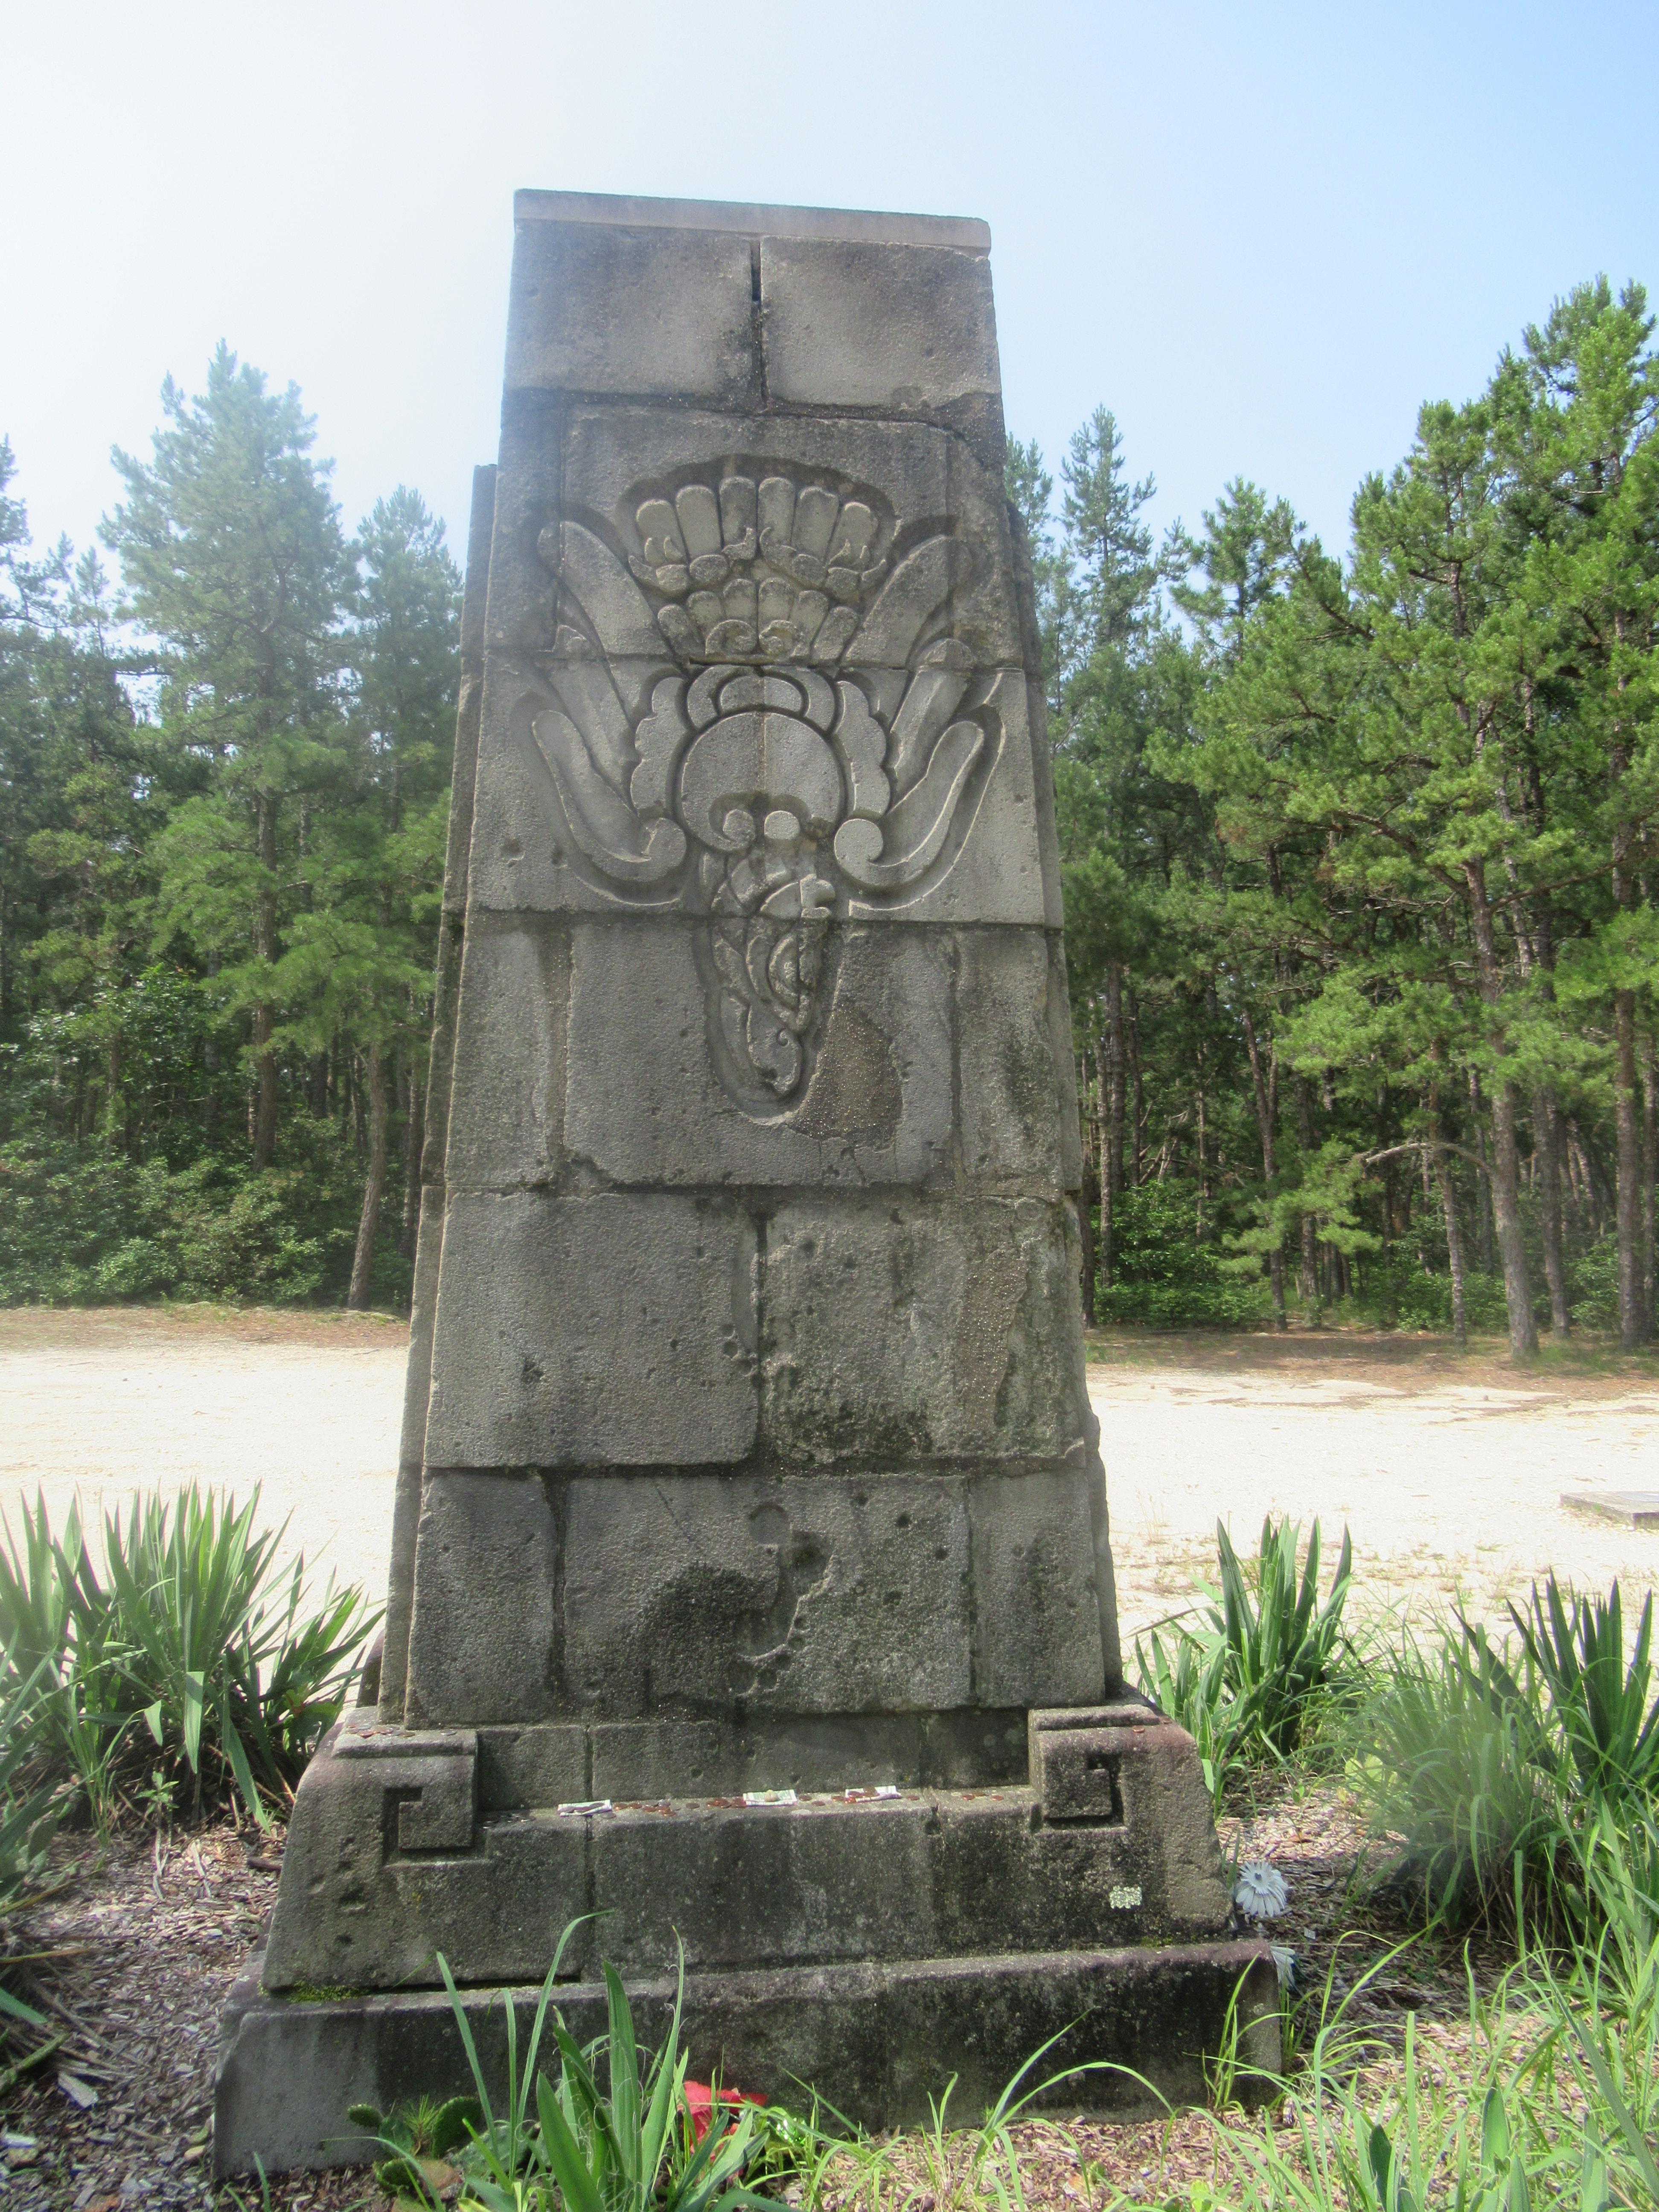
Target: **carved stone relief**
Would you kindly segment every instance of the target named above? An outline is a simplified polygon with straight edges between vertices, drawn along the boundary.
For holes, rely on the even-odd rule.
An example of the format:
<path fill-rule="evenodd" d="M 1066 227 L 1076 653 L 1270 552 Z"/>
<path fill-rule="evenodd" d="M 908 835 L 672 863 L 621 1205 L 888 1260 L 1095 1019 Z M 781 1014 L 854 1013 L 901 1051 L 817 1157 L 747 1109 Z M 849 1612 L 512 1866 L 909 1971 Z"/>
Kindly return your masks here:
<path fill-rule="evenodd" d="M 541 555 L 560 578 L 562 623 L 530 704 L 530 724 L 580 854 L 613 896 L 708 916 L 699 952 L 708 995 L 710 1056 L 735 1101 L 754 1118 L 774 1118 L 799 1104 L 809 1082 L 833 982 L 835 927 L 854 895 L 866 913 L 894 901 L 951 863 L 1003 739 L 996 672 L 975 672 L 970 650 L 949 630 L 951 593 L 972 568 L 972 550 L 948 531 L 906 531 L 876 490 L 738 466 L 687 471 L 672 484 L 637 486 L 610 528 L 574 519 L 542 534 Z M 675 665 L 650 684 L 648 708 L 630 720 L 610 663 L 669 649 Z"/>

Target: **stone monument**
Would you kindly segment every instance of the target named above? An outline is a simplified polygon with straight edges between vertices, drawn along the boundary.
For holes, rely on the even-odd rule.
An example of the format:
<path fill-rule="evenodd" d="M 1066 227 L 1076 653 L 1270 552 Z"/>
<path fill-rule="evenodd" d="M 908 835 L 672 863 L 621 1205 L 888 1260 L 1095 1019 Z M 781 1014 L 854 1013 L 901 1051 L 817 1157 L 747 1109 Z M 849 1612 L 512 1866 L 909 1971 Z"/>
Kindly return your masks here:
<path fill-rule="evenodd" d="M 801 2081 L 872 2126 L 916 2118 L 952 2072 L 968 2112 L 1071 2022 L 1054 2063 L 1103 2058 L 1190 2096 L 1237 1990 L 1258 2057 L 1277 2052 L 1273 1973 L 1261 1945 L 1239 1941 L 1192 1743 L 1121 1683 L 1103 1468 L 1085 1386 L 1074 1206 L 1080 1168 L 1044 707 L 1028 557 L 1007 504 L 987 230 L 978 222 L 525 192 L 518 196 L 500 463 L 477 474 L 404 1440 L 378 1706 L 358 1705 L 322 1745 L 298 1791 L 269 1946 L 229 2011 L 217 2103 L 220 2171 L 362 2157 L 344 2108 L 464 2085 L 438 1954 L 463 1986 L 488 2050 L 499 1988 L 534 1988 L 574 1917 L 562 2006 L 578 2034 L 600 2027 L 602 1955 L 629 1978 L 649 2039 L 683 1947 L 693 2070 L 786 2096 Z M 1145 2098 L 1128 2074 L 1098 2073 L 1067 2095 L 1104 2108 Z"/>

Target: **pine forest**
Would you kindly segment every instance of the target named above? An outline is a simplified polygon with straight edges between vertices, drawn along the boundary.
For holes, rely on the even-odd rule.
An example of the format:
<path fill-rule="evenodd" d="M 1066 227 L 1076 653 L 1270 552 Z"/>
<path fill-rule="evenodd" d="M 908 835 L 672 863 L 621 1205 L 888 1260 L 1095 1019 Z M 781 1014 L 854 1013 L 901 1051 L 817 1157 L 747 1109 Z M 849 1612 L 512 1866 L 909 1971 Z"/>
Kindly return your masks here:
<path fill-rule="evenodd" d="M 1478 398 L 1425 405 L 1405 458 L 1358 486 L 1348 545 L 1328 550 L 1273 491 L 1236 478 L 1191 528 L 1152 529 L 1153 482 L 1103 405 L 1049 470 L 1036 445 L 1009 442 L 1006 489 L 1029 536 L 1046 659 L 1085 1163 L 1085 1307 L 1101 1322 L 1279 1328 L 1342 1322 L 1506 1336 L 1515 1355 L 1584 1328 L 1635 1348 L 1653 1336 L 1659 1119 L 1659 359 L 1644 294 L 1585 283 L 1507 346 Z M 92 550 L 36 546 L 0 444 L 0 1304 L 216 1298 L 405 1307 L 411 1278 L 431 993 L 459 667 L 460 577 L 439 522 L 402 486 L 348 534 L 301 401 L 221 347 L 196 397 L 168 382 L 149 453 L 113 455 L 122 490 Z"/>

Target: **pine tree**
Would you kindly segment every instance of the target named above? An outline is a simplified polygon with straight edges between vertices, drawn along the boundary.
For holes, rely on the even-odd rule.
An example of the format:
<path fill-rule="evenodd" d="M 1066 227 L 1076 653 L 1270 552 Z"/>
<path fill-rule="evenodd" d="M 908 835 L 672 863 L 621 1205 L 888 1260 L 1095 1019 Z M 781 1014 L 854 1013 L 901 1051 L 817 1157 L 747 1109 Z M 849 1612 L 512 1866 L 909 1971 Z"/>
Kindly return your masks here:
<path fill-rule="evenodd" d="M 161 732 L 169 744 L 201 770 L 201 790 L 177 811 L 162 852 L 161 941 L 187 944 L 216 969 L 226 1006 L 246 1012 L 253 1097 L 250 1152 L 256 1169 L 270 1165 L 276 1150 L 278 1105 L 275 972 L 296 880 L 292 852 L 295 802 L 337 775 L 344 618 L 353 573 L 328 485 L 329 466 L 311 458 L 314 433 L 295 388 L 269 394 L 264 376 L 221 345 L 210 363 L 205 393 L 188 399 L 169 378 L 161 395 L 167 425 L 155 434 L 149 463 L 118 450 L 112 455 L 128 495 L 105 526 L 106 541 L 120 556 L 130 615 L 156 642 Z"/>

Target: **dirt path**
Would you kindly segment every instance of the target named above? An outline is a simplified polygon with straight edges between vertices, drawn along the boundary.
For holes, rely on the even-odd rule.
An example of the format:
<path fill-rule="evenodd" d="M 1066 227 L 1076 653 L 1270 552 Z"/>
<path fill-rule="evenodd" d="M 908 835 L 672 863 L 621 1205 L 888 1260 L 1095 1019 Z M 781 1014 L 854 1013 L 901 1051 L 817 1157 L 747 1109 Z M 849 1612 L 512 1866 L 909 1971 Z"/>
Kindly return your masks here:
<path fill-rule="evenodd" d="M 1455 1360 L 1410 1338 L 1152 1338 L 1115 1333 L 1095 1345 L 1089 1382 L 1102 1427 L 1125 1639 L 1184 1602 L 1194 1575 L 1212 1564 L 1214 1521 L 1226 1516 L 1239 1544 L 1253 1541 L 1266 1512 L 1320 1519 L 1329 1539 L 1352 1528 L 1358 1571 L 1370 1595 L 1437 1601 L 1461 1587 L 1487 1611 L 1551 1566 L 1587 1587 L 1621 1577 L 1629 1594 L 1652 1585 L 1659 1539 L 1596 1522 L 1558 1503 L 1563 1492 L 1610 1486 L 1659 1488 L 1659 1372 L 1517 1374 L 1495 1360 Z M 193 1478 L 246 1492 L 258 1481 L 267 1516 L 292 1516 L 290 1540 L 313 1568 L 380 1592 L 386 1572 L 406 1336 L 403 1325 L 379 1317 L 177 1310 L 0 1313 L 0 1506 L 43 1486 L 56 1521 L 78 1491 L 86 1510 Z"/>
<path fill-rule="evenodd" d="M 1306 1526 L 1317 1516 L 1332 1557 L 1345 1523 L 1352 1534 L 1358 1582 L 1367 1601 L 1433 1608 L 1457 1593 L 1488 1617 L 1502 1618 L 1504 1598 L 1523 1601 L 1530 1583 L 1550 1570 L 1584 1588 L 1604 1588 L 1618 1575 L 1632 1619 L 1659 1566 L 1659 1533 L 1636 1533 L 1561 1504 L 1563 1494 L 1610 1488 L 1659 1488 L 1659 1376 L 1641 1364 L 1625 1373 L 1517 1372 L 1494 1360 L 1455 1358 L 1410 1339 L 1330 1336 L 1322 1339 L 1104 1337 L 1094 1349 L 1089 1386 L 1102 1431 L 1124 1639 L 1186 1603 L 1194 1574 L 1213 1572 L 1216 1519 L 1224 1518 L 1239 1550 L 1255 1543 L 1264 1516 L 1290 1514 Z"/>
<path fill-rule="evenodd" d="M 138 1489 L 171 1490 L 192 1480 L 222 1486 L 242 1498 L 260 1484 L 263 1521 L 271 1526 L 291 1516 L 288 1547 L 304 1552 L 308 1569 L 381 1595 L 386 1568 L 407 1335 L 404 1324 L 380 1317 L 142 1309 L 79 1312 L 0 1311 L 0 1504 L 15 1528 L 17 1501 L 43 1488 L 56 1527 L 78 1492 L 84 1519 L 122 1504 Z"/>

